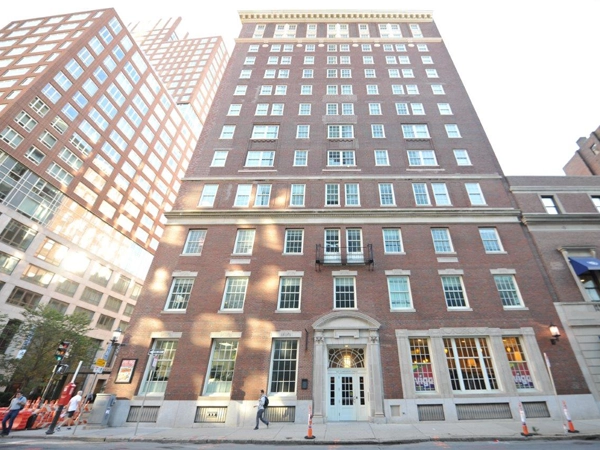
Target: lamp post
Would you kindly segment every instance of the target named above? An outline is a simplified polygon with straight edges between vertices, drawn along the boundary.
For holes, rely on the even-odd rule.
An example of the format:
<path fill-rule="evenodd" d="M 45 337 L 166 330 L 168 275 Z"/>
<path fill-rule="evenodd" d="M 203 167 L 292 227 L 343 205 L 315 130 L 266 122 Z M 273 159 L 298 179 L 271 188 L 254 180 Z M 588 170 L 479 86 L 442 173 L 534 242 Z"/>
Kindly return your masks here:
<path fill-rule="evenodd" d="M 109 341 L 110 347 L 109 346 L 110 352 L 110 357 L 108 361 L 108 368 L 109 366 L 112 370 L 112 366 L 117 355 L 120 347 L 119 339 L 120 339 L 122 332 L 121 328 L 117 328 L 117 329 L 113 331 L 113 335 L 111 340 Z"/>

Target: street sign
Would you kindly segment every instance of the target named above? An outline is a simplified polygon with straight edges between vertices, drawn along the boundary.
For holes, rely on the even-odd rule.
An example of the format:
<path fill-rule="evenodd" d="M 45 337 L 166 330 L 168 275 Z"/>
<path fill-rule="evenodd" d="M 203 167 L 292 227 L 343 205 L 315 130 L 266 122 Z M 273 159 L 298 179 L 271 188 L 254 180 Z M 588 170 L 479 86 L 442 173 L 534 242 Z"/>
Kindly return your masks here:
<path fill-rule="evenodd" d="M 106 360 L 101 358 L 98 358 L 95 363 L 95 365 L 101 367 L 105 367 L 106 365 Z"/>
<path fill-rule="evenodd" d="M 95 365 L 93 369 L 93 373 L 98 374 L 102 374 L 104 368 L 101 366 L 99 366 Z"/>
<path fill-rule="evenodd" d="M 149 356 L 152 355 L 162 355 L 164 352 L 164 350 L 150 350 L 148 354 Z"/>

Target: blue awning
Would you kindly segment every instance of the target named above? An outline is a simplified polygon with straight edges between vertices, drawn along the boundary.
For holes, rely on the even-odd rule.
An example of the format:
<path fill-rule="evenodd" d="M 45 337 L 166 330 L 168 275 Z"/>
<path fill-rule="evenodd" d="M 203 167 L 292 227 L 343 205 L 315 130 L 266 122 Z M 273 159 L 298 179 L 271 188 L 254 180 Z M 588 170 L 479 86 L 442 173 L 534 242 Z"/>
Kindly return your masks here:
<path fill-rule="evenodd" d="M 600 259 L 589 257 L 569 257 L 571 264 L 577 275 L 580 275 L 587 272 L 595 270 L 600 270 Z"/>

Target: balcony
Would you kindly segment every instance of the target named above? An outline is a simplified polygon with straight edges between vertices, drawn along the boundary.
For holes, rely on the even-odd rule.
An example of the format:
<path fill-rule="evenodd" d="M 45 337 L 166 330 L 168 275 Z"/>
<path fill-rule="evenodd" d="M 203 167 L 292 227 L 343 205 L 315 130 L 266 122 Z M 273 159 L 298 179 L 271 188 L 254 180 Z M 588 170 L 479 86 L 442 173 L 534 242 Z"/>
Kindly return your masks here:
<path fill-rule="evenodd" d="M 373 255 L 372 244 L 368 244 L 363 247 L 344 247 L 316 244 L 316 252 L 315 267 L 318 272 L 323 265 L 330 266 L 365 265 L 369 266 L 369 270 L 373 270 L 374 262 Z"/>

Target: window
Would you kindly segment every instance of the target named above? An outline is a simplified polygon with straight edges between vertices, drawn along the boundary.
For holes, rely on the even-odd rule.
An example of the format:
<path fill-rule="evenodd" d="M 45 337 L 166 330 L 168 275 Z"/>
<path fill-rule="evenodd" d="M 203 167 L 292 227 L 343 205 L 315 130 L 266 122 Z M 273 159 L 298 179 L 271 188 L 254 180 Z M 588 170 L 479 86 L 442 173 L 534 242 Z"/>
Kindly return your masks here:
<path fill-rule="evenodd" d="M 215 199 L 218 187 L 218 185 L 214 184 L 208 184 L 204 185 L 201 196 L 198 206 L 213 207 Z"/>
<path fill-rule="evenodd" d="M 406 93 L 409 95 L 418 95 L 419 93 L 418 86 L 416 85 L 406 85 Z"/>
<path fill-rule="evenodd" d="M 403 248 L 401 236 L 401 230 L 396 228 L 392 229 L 391 228 L 387 229 L 383 229 L 383 240 L 385 253 L 397 254 L 398 253 L 403 253 Z"/>
<path fill-rule="evenodd" d="M 447 228 L 432 228 L 431 231 L 433 242 L 434 248 L 436 253 L 454 253 L 449 231 Z"/>
<path fill-rule="evenodd" d="M 371 124 L 372 139 L 373 138 L 385 138 L 384 124 Z"/>
<path fill-rule="evenodd" d="M 213 158 L 211 163 L 211 167 L 225 167 L 226 160 L 228 155 L 228 151 L 218 151 L 216 150 L 213 155 Z"/>
<path fill-rule="evenodd" d="M 182 254 L 201 254 L 205 240 L 206 236 L 207 230 L 193 229 L 188 231 L 187 237 L 184 246 Z"/>
<path fill-rule="evenodd" d="M 355 183 L 346 183 L 345 186 L 345 206 L 360 206 L 359 184 Z"/>
<path fill-rule="evenodd" d="M 369 38 L 370 36 L 369 28 L 368 24 L 358 24 L 359 33 L 359 37 L 362 38 Z"/>
<path fill-rule="evenodd" d="M 420 103 L 413 103 L 409 104 L 411 105 L 412 114 L 415 115 L 425 115 L 425 113 L 423 105 Z"/>
<path fill-rule="evenodd" d="M 10 275 L 13 271 L 17 265 L 19 263 L 20 259 L 3 252 L 0 252 L 0 272 Z"/>
<path fill-rule="evenodd" d="M 592 199 L 593 204 L 596 209 L 597 212 L 600 212 L 600 196 L 591 196 L 591 201 Z"/>
<path fill-rule="evenodd" d="M 0 242 L 2 242 L 17 249 L 25 251 L 29 246 L 35 237 L 37 232 L 21 223 L 11 219 L 9 223 L 5 227 L 0 234 Z"/>
<path fill-rule="evenodd" d="M 254 206 L 257 207 L 263 206 L 267 207 L 269 206 L 271 190 L 271 184 L 258 184 L 256 188 L 256 193 L 255 197 Z"/>
<path fill-rule="evenodd" d="M 379 95 L 378 86 L 378 85 L 366 85 L 367 95 Z"/>
<path fill-rule="evenodd" d="M 453 392 L 454 391 L 469 391 L 498 390 L 498 385 L 492 360 L 492 353 L 489 349 L 486 338 L 472 338 L 461 337 L 457 338 L 444 338 L 444 342 L 447 366 Z"/>
<path fill-rule="evenodd" d="M 327 69 L 326 74 L 327 78 L 338 78 L 338 70 L 336 69 Z"/>
<path fill-rule="evenodd" d="M 338 86 L 336 85 L 327 85 L 326 90 L 326 94 L 329 95 L 338 95 Z"/>
<path fill-rule="evenodd" d="M 369 103 L 369 114 L 372 115 L 380 115 L 382 114 L 381 109 L 381 104 L 379 103 Z"/>
<path fill-rule="evenodd" d="M 163 351 L 153 358 L 149 358 L 144 374 L 142 384 L 138 393 L 139 395 L 154 394 L 163 394 L 166 390 L 177 348 L 178 340 L 157 339 L 153 341 L 151 349 L 155 351 Z"/>
<path fill-rule="evenodd" d="M 224 125 L 221 132 L 220 139 L 233 139 L 233 137 L 235 130 L 235 125 Z"/>
<path fill-rule="evenodd" d="M 460 132 L 457 125 L 455 124 L 446 124 L 445 127 L 447 134 L 448 138 L 461 138 Z"/>
<path fill-rule="evenodd" d="M 300 307 L 301 277 L 280 277 L 280 281 L 278 299 L 278 310 L 298 310 Z"/>
<path fill-rule="evenodd" d="M 47 237 L 45 237 L 43 242 L 38 249 L 35 255 L 38 258 L 46 262 L 54 265 L 59 266 L 65 257 L 68 251 L 68 247 L 57 242 Z"/>
<path fill-rule="evenodd" d="M 124 274 L 119 274 L 117 279 L 113 285 L 112 290 L 120 294 L 125 295 L 131 283 L 131 279 L 130 278 L 123 275 Z"/>
<path fill-rule="evenodd" d="M 229 107 L 229 109 L 227 115 L 230 116 L 239 116 L 240 114 L 242 104 L 231 104 Z"/>
<path fill-rule="evenodd" d="M 516 283 L 514 275 L 494 275 L 494 280 L 504 308 L 515 307 L 523 307 L 523 303 Z"/>
<path fill-rule="evenodd" d="M 231 388 L 234 372 L 239 340 L 235 339 L 213 339 L 209 369 L 203 395 L 207 396 L 215 394 L 230 394 Z"/>
<path fill-rule="evenodd" d="M 434 64 L 433 60 L 431 56 L 421 56 L 421 60 L 423 64 L 427 65 Z"/>
<path fill-rule="evenodd" d="M 385 56 L 386 64 L 390 64 L 392 65 L 397 64 L 397 61 L 395 56 Z"/>
<path fill-rule="evenodd" d="M 66 295 L 70 297 L 74 296 L 79 286 L 79 283 L 73 281 L 63 277 L 57 274 L 56 283 L 56 291 Z"/>
<path fill-rule="evenodd" d="M 336 103 L 327 103 L 326 106 L 326 115 L 338 115 L 338 104 Z"/>
<path fill-rule="evenodd" d="M 238 229 L 237 232 L 235 244 L 233 252 L 234 254 L 243 255 L 251 255 L 255 236 L 255 229 Z"/>
<path fill-rule="evenodd" d="M 309 103 L 300 103 L 299 108 L 299 115 L 310 115 L 311 113 L 311 104 Z"/>
<path fill-rule="evenodd" d="M 431 185 L 435 202 L 437 206 L 447 206 L 452 204 L 450 200 L 448 191 L 445 183 L 432 183 Z"/>
<path fill-rule="evenodd" d="M 256 107 L 255 114 L 257 116 L 264 116 L 268 114 L 269 104 L 265 103 L 263 104 L 259 103 Z"/>
<path fill-rule="evenodd" d="M 479 232 L 483 245 L 484 249 L 486 253 L 494 253 L 503 252 L 503 248 L 497 231 L 495 228 L 479 228 Z"/>
<path fill-rule="evenodd" d="M 388 69 L 388 74 L 389 78 L 401 78 L 399 69 Z"/>
<path fill-rule="evenodd" d="M 42 162 L 46 155 L 34 146 L 31 146 L 27 151 L 25 155 L 25 157 L 32 161 L 34 164 L 38 165 Z"/>
<path fill-rule="evenodd" d="M 402 77 L 407 78 L 414 78 L 414 74 L 413 69 L 402 69 Z"/>
<path fill-rule="evenodd" d="M 404 86 L 402 85 L 392 85 L 392 94 L 397 95 L 404 95 Z"/>
<path fill-rule="evenodd" d="M 390 304 L 390 309 L 395 310 L 408 309 L 412 308 L 412 301 L 410 291 L 408 276 L 388 276 L 387 279 Z"/>
<path fill-rule="evenodd" d="M 297 129 L 296 136 L 297 139 L 308 139 L 310 135 L 310 125 L 297 125 Z"/>
<path fill-rule="evenodd" d="M 376 78 L 376 73 L 375 69 L 364 69 L 365 78 Z"/>
<path fill-rule="evenodd" d="M 410 24 L 409 27 L 413 37 L 423 37 L 423 35 L 420 28 L 420 25 L 416 24 Z"/>
<path fill-rule="evenodd" d="M 254 125 L 252 134 L 251 139 L 277 139 L 278 137 L 279 125 Z"/>
<path fill-rule="evenodd" d="M 461 276 L 442 276 L 441 278 L 446 304 L 448 308 L 464 308 L 468 307 L 466 296 L 463 285 Z"/>
<path fill-rule="evenodd" d="M 15 286 L 7 298 L 6 303 L 24 308 L 28 308 L 33 309 L 38 305 L 43 295 L 23 289 Z"/>
<path fill-rule="evenodd" d="M 438 74 L 436 69 L 425 69 L 427 78 L 439 78 Z"/>
<path fill-rule="evenodd" d="M 94 262 L 89 278 L 89 280 L 101 286 L 106 287 L 112 275 L 113 271 L 108 267 L 97 262 Z"/>
<path fill-rule="evenodd" d="M 454 149 L 454 154 L 457 165 L 462 166 L 469 166 L 472 164 L 471 163 L 467 150 L 463 149 Z"/>
<path fill-rule="evenodd" d="M 310 65 L 314 64 L 314 56 L 304 56 L 304 64 L 306 65 Z"/>
<path fill-rule="evenodd" d="M 444 89 L 442 85 L 431 85 L 433 95 L 445 95 L 445 93 Z"/>
<path fill-rule="evenodd" d="M 248 277 L 227 277 L 221 310 L 236 310 L 240 311 L 243 310 L 248 281 Z"/>
<path fill-rule="evenodd" d="M 355 151 L 335 151 L 328 151 L 327 154 L 328 157 L 327 162 L 328 166 L 356 166 L 355 159 Z"/>
<path fill-rule="evenodd" d="M 308 152 L 307 150 L 295 150 L 294 153 L 294 161 L 293 165 L 296 166 L 307 166 L 307 162 Z"/>
<path fill-rule="evenodd" d="M 354 130 L 353 125 L 327 125 L 328 135 L 328 139 L 335 139 L 354 138 Z"/>
<path fill-rule="evenodd" d="M 486 203 L 481 190 L 479 183 L 465 183 L 465 187 L 471 203 L 471 205 L 485 205 Z"/>
<path fill-rule="evenodd" d="M 416 205 L 425 206 L 431 205 L 426 183 L 413 183 L 412 186 Z"/>
<path fill-rule="evenodd" d="M 356 309 L 355 286 L 355 277 L 334 277 L 334 309 Z"/>
<path fill-rule="evenodd" d="M 250 69 L 245 69 L 241 70 L 239 78 L 242 79 L 247 79 L 251 78 L 252 70 Z"/>
<path fill-rule="evenodd" d="M 312 69 L 303 69 L 302 72 L 302 77 L 303 79 L 307 79 L 314 78 L 314 70 Z"/>
<path fill-rule="evenodd" d="M 427 125 L 423 124 L 405 124 L 401 125 L 404 139 L 417 139 L 428 138 L 430 137 Z"/>
<path fill-rule="evenodd" d="M 297 365 L 298 353 L 298 341 L 291 339 L 275 339 L 273 342 L 273 349 L 271 367 L 270 393 L 292 393 L 296 392 Z"/>
<path fill-rule="evenodd" d="M 409 341 L 412 363 L 414 387 L 416 392 L 435 392 L 435 381 L 434 379 L 431 354 L 429 348 L 428 340 L 423 338 L 410 338 Z"/>
<path fill-rule="evenodd" d="M 234 95 L 237 95 L 235 96 L 241 95 L 245 95 L 247 90 L 247 86 L 245 85 L 239 85 L 235 88 L 233 96 Z"/>
<path fill-rule="evenodd" d="M 21 277 L 21 279 L 26 281 L 43 287 L 47 287 L 50 283 L 54 274 L 54 273 L 41 268 L 30 264 L 24 271 Z"/>
<path fill-rule="evenodd" d="M 395 200 L 394 196 L 393 187 L 391 183 L 379 183 L 379 188 L 380 206 L 395 206 Z"/>
<path fill-rule="evenodd" d="M 285 235 L 284 252 L 286 254 L 302 254 L 303 250 L 303 229 L 286 229 Z"/>
<path fill-rule="evenodd" d="M 273 167 L 274 161 L 275 151 L 249 151 L 246 158 L 245 167 Z"/>
<path fill-rule="evenodd" d="M 517 389 L 532 389 L 535 387 L 533 381 L 530 370 L 528 366 L 527 358 L 525 354 L 519 337 L 511 337 L 505 336 L 502 339 L 506 354 L 512 373 L 514 382 Z"/>
<path fill-rule="evenodd" d="M 304 206 L 305 188 L 305 184 L 291 184 L 290 206 Z"/>
<path fill-rule="evenodd" d="M 544 207 L 546 211 L 546 213 L 556 215 L 554 214 L 559 214 L 559 210 L 557 205 L 553 196 L 542 196 L 541 199 Z"/>
<path fill-rule="evenodd" d="M 26 130 L 30 132 L 36 126 L 38 122 L 34 119 L 28 114 L 24 111 L 20 111 L 22 112 L 18 113 L 14 120 Z"/>
<path fill-rule="evenodd" d="M 97 321 L 96 326 L 97 329 L 101 329 L 110 331 L 114 325 L 115 319 L 115 318 L 102 314 L 100 314 L 100 316 Z"/>
<path fill-rule="evenodd" d="M 351 73 L 351 69 L 340 69 L 340 78 L 352 78 Z"/>
<path fill-rule="evenodd" d="M 395 103 L 396 111 L 397 115 L 409 115 L 410 113 L 408 107 L 408 103 Z"/>
<path fill-rule="evenodd" d="M 354 115 L 354 104 L 352 103 L 342 103 L 342 115 Z"/>
<path fill-rule="evenodd" d="M 375 162 L 376 166 L 389 166 L 388 150 L 374 150 Z"/>
<path fill-rule="evenodd" d="M 352 85 L 341 85 L 341 95 L 353 95 L 353 92 Z"/>
<path fill-rule="evenodd" d="M 23 137 L 13 129 L 8 126 L 0 133 L 0 139 L 8 144 L 12 148 L 17 148 L 19 144 L 23 141 Z"/>
<path fill-rule="evenodd" d="M 325 206 L 340 206 L 339 184 L 325 184 Z"/>
<path fill-rule="evenodd" d="M 439 103 L 437 104 L 440 115 L 451 115 L 453 114 L 451 109 L 450 104 L 446 103 Z"/>
<path fill-rule="evenodd" d="M 273 86 L 269 85 L 262 85 L 260 88 L 259 95 L 271 95 L 272 93 Z"/>
<path fill-rule="evenodd" d="M 434 150 L 409 150 L 408 153 L 409 166 L 437 166 L 437 162 Z"/>
<path fill-rule="evenodd" d="M 96 306 L 100 305 L 103 293 L 95 289 L 89 287 L 85 287 L 80 297 L 80 300 Z"/>
<path fill-rule="evenodd" d="M 256 57 L 254 56 L 247 56 L 244 61 L 244 65 L 253 65 L 255 63 Z"/>
<path fill-rule="evenodd" d="M 312 95 L 312 85 L 301 85 L 301 89 L 300 91 L 301 95 Z"/>

